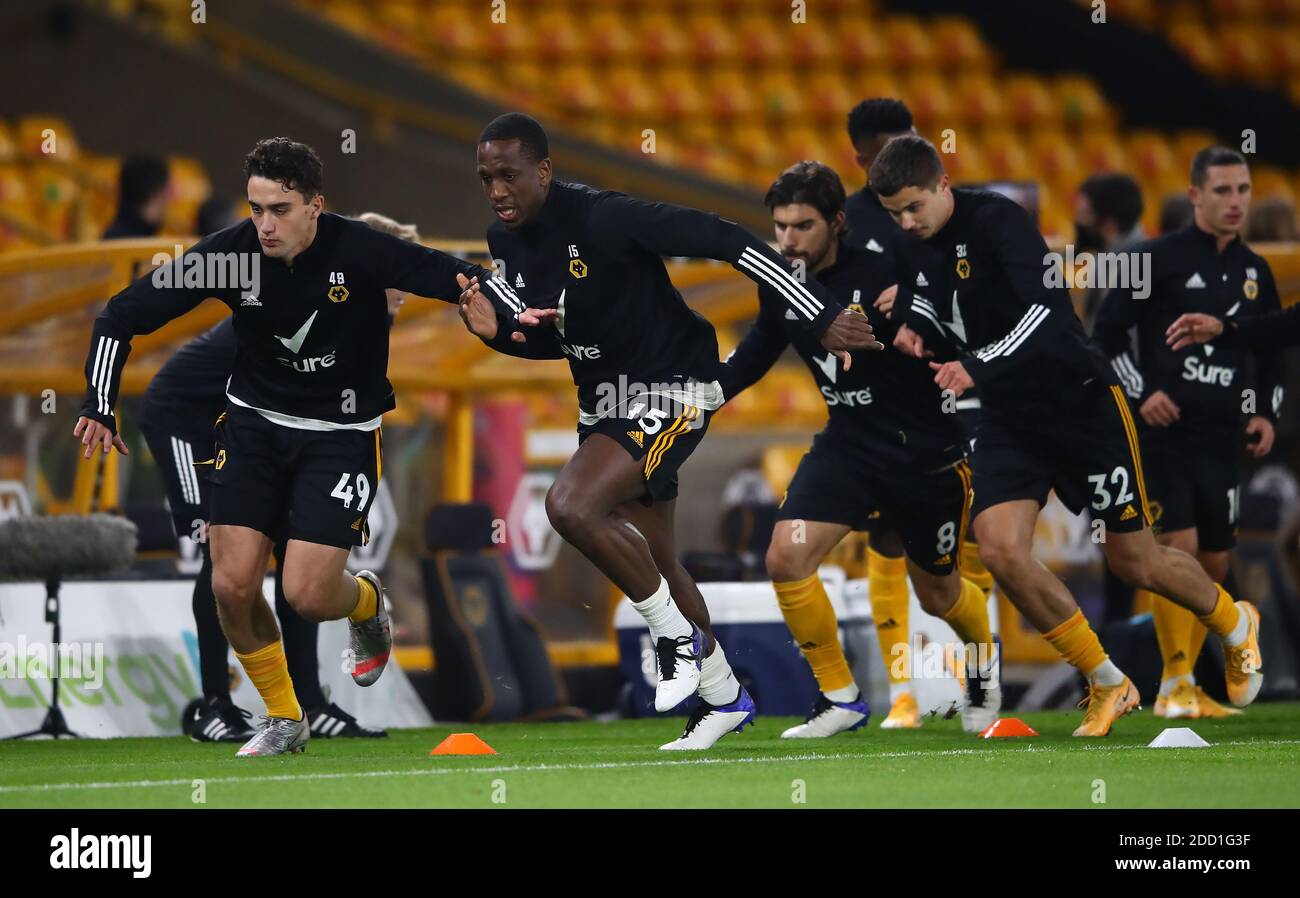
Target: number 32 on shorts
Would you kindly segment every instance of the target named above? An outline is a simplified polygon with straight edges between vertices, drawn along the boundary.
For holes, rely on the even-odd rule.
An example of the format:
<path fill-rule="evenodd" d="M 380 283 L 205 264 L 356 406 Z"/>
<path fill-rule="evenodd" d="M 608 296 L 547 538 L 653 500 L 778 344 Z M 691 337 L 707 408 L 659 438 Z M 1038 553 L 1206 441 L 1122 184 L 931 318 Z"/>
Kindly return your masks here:
<path fill-rule="evenodd" d="M 354 497 L 353 488 L 351 482 L 352 476 L 344 472 L 330 495 L 343 501 L 345 508 L 350 509 Z M 355 478 L 357 505 L 357 511 L 363 511 L 370 496 L 370 485 L 364 473 L 358 473 Z"/>
<path fill-rule="evenodd" d="M 1103 474 L 1088 475 L 1088 480 L 1094 489 L 1093 498 L 1090 505 L 1094 511 L 1102 511 L 1114 505 L 1122 505 L 1132 501 L 1134 497 L 1133 493 L 1129 490 L 1129 473 L 1123 466 L 1117 466 L 1109 475 Z M 1110 486 L 1115 488 L 1113 496 L 1107 484 L 1108 479 Z"/>

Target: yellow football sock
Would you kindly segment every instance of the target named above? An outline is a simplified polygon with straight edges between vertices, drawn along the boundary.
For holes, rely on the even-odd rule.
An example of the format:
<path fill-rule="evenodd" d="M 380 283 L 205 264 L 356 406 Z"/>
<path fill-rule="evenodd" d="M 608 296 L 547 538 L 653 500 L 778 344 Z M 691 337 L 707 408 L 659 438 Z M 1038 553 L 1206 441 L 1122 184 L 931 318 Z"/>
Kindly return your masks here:
<path fill-rule="evenodd" d="M 838 638 L 838 624 L 831 603 L 819 576 L 815 573 L 801 580 L 789 582 L 774 582 L 779 605 L 788 627 L 810 666 L 822 692 L 845 688 L 853 683 L 853 677 Z"/>
<path fill-rule="evenodd" d="M 895 685 L 906 683 L 910 678 L 911 667 L 909 653 L 909 593 L 906 576 L 906 563 L 904 557 L 890 558 L 868 548 L 868 591 L 880 649 L 890 684 Z"/>
<path fill-rule="evenodd" d="M 1193 613 L 1162 596 L 1150 592 L 1150 605 L 1163 664 L 1162 681 L 1190 675 L 1195 661 L 1190 650 L 1194 626 L 1204 630 Z"/>
<path fill-rule="evenodd" d="M 1195 620 L 1192 624 L 1188 653 L 1190 667 L 1194 669 L 1208 634 L 1208 629 L 1199 620 Z"/>
<path fill-rule="evenodd" d="M 994 579 L 992 575 L 983 564 L 979 556 L 979 548 L 977 543 L 968 540 L 963 543 L 961 550 L 959 567 L 962 577 L 976 584 L 983 592 L 986 598 L 991 594 L 994 584 Z"/>
<path fill-rule="evenodd" d="M 1218 595 L 1214 609 L 1208 614 L 1199 617 L 1200 622 L 1204 624 L 1209 630 L 1221 638 L 1229 636 L 1238 624 L 1239 618 L 1239 612 L 1233 599 L 1221 585 L 1216 583 Z"/>
<path fill-rule="evenodd" d="M 296 697 L 287 664 L 282 641 L 278 640 L 249 654 L 234 653 L 266 705 L 269 716 L 298 720 L 302 718 L 302 710 Z"/>
<path fill-rule="evenodd" d="M 952 628 L 962 643 L 975 645 L 977 652 L 980 646 L 992 646 L 992 636 L 986 595 L 977 584 L 963 576 L 961 580 L 961 592 L 956 602 L 944 615 L 944 619 Z"/>
<path fill-rule="evenodd" d="M 1108 657 L 1102 647 L 1097 636 L 1080 609 L 1064 622 L 1043 635 L 1071 665 L 1082 672 L 1086 676 L 1105 662 Z"/>
<path fill-rule="evenodd" d="M 378 595 L 373 585 L 369 580 L 359 577 L 355 577 L 359 593 L 357 605 L 349 615 L 349 620 L 354 623 L 360 623 L 374 616 L 377 610 Z"/>

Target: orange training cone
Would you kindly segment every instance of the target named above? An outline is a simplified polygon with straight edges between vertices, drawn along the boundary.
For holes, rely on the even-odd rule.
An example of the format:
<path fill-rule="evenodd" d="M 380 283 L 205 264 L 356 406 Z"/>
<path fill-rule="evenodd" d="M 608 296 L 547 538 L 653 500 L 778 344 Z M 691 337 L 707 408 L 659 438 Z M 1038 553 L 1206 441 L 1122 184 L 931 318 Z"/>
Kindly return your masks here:
<path fill-rule="evenodd" d="M 980 734 L 982 738 L 1030 737 L 1040 735 L 1018 718 L 999 718 Z"/>
<path fill-rule="evenodd" d="M 492 747 L 475 734 L 469 733 L 455 733 L 448 736 L 436 747 L 431 751 L 429 755 L 488 755 L 497 753 Z"/>

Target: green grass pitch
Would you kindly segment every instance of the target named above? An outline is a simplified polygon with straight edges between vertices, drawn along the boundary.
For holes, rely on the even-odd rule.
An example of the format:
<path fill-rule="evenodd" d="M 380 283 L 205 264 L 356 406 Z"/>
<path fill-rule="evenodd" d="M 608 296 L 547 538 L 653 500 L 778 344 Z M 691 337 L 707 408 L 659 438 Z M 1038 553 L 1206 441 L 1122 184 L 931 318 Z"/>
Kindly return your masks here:
<path fill-rule="evenodd" d="M 393 732 L 387 740 L 312 740 L 305 755 L 236 761 L 234 745 L 200 745 L 183 738 L 0 742 L 0 807 L 954 807 L 1300 807 L 1300 703 L 1257 705 L 1236 719 L 1187 721 L 1212 747 L 1199 749 L 1148 749 L 1144 746 L 1167 725 L 1147 710 L 1124 719 L 1105 740 L 1075 740 L 1069 736 L 1081 715 L 1050 712 L 1021 715 L 1041 736 L 1027 739 L 983 740 L 963 734 L 957 721 L 931 720 L 917 731 L 881 731 L 875 716 L 868 728 L 828 740 L 789 742 L 778 737 L 795 719 L 768 717 L 703 753 L 666 753 L 655 749 L 679 734 L 681 719 L 553 724 L 459 725 Z M 498 755 L 482 757 L 429 757 L 429 752 L 446 734 L 472 730 L 496 748 Z M 206 803 L 193 800 L 203 790 Z"/>

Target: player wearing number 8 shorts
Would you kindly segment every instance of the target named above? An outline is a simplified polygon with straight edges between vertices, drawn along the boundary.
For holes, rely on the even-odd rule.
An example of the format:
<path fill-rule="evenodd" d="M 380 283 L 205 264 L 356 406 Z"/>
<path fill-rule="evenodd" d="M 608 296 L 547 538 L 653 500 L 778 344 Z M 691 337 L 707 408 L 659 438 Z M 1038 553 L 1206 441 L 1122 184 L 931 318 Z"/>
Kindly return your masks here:
<path fill-rule="evenodd" d="M 891 348 L 880 354 L 854 353 L 849 364 L 808 338 L 786 318 L 778 294 L 761 286 L 759 318 L 726 362 L 728 374 L 722 381 L 728 400 L 761 378 L 791 345 L 806 364 L 828 406 L 830 420 L 801 461 L 781 504 L 766 560 L 783 615 L 821 690 L 805 722 L 784 732 L 786 738 L 823 738 L 866 725 L 869 713 L 840 646 L 836 616 L 816 570 L 826 556 L 851 530 L 865 530 L 874 511 L 888 517 L 901 535 L 909 574 L 923 609 L 947 621 L 968 648 L 966 688 L 961 714 L 965 731 L 980 732 L 994 721 L 1001 704 L 997 651 L 990 629 L 986 598 L 980 587 L 960 575 L 957 568 L 966 529 L 971 480 L 965 456 L 966 441 L 953 398 L 940 395 L 926 364 Z M 804 161 L 789 168 L 773 183 L 766 196 L 780 251 L 850 309 L 865 309 L 874 331 L 888 344 L 897 328 L 869 304 L 893 279 L 892 265 L 881 256 L 843 240 L 845 192 L 838 174 L 821 163 Z M 907 635 L 887 649 L 884 663 L 907 678 Z"/>

